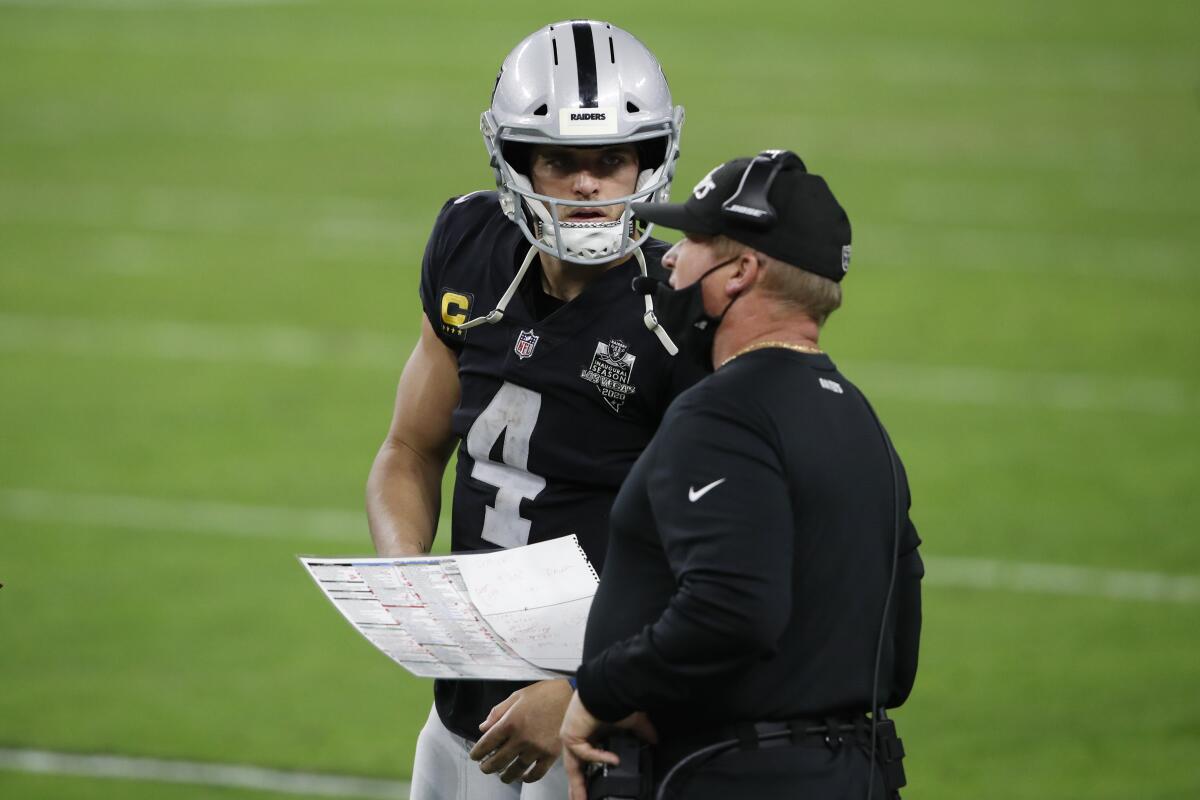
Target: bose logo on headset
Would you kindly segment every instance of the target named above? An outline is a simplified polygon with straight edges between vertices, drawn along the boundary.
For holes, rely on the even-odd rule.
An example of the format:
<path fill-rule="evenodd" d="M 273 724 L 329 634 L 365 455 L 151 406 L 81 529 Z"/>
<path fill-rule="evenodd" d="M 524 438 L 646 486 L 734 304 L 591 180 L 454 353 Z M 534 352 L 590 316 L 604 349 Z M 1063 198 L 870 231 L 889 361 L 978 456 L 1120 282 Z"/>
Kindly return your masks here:
<path fill-rule="evenodd" d="M 739 214 L 748 215 L 758 218 L 766 215 L 768 211 L 764 209 L 753 208 L 738 204 L 733 204 L 724 207 L 728 210 Z"/>

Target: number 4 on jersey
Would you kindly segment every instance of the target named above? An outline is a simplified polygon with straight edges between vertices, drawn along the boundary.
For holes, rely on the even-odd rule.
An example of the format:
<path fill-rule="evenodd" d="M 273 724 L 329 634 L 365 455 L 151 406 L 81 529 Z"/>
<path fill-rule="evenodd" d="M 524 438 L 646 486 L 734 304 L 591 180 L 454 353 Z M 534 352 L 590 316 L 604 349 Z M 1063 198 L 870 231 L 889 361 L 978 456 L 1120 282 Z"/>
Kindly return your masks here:
<path fill-rule="evenodd" d="M 505 382 L 474 423 L 467 436 L 467 449 L 474 461 L 471 477 L 498 488 L 494 505 L 486 507 L 482 535 L 483 539 L 506 548 L 526 545 L 529 539 L 531 522 L 519 516 L 521 499 L 533 499 L 545 488 L 546 479 L 528 472 L 529 443 L 540 411 L 541 397 L 540 393 Z M 491 450 L 503 435 L 502 463 L 491 459 Z"/>

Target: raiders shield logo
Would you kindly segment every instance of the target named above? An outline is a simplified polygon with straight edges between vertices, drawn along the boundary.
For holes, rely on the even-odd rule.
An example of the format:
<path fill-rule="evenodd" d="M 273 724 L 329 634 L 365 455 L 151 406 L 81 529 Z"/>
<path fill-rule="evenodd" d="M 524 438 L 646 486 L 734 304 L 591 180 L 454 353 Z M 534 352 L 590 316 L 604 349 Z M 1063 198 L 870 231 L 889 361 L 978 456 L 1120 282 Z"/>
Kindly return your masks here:
<path fill-rule="evenodd" d="M 607 342 L 598 342 L 590 366 L 581 371 L 580 378 L 596 386 L 602 398 L 615 412 L 619 412 L 623 403 L 636 389 L 630 382 L 631 373 L 637 357 L 628 352 L 628 345 L 620 340 L 614 339 Z"/>
<path fill-rule="evenodd" d="M 514 347 L 514 352 L 522 359 L 529 358 L 533 353 L 539 338 L 531 329 L 527 331 L 520 331 Z"/>

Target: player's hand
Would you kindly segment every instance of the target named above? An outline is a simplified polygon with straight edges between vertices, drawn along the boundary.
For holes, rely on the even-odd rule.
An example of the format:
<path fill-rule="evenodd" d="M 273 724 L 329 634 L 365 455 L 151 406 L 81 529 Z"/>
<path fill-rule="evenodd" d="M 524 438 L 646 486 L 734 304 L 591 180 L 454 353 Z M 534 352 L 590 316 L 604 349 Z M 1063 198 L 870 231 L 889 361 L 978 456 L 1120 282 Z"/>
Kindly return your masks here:
<path fill-rule="evenodd" d="M 657 732 L 649 718 L 644 712 L 636 712 L 614 724 L 603 723 L 592 715 L 584 705 L 576 691 L 571 698 L 560 731 L 563 747 L 564 764 L 567 776 L 570 800 L 587 800 L 585 771 L 588 763 L 603 763 L 615 766 L 621 761 L 616 754 L 595 746 L 592 741 L 612 729 L 627 729 L 644 741 L 657 744 Z"/>
<path fill-rule="evenodd" d="M 519 690 L 494 707 L 479 727 L 484 734 L 469 753 L 470 758 L 480 762 L 480 770 L 488 774 L 499 773 L 500 780 L 507 784 L 520 779 L 527 783 L 539 780 L 550 770 L 562 750 L 558 733 L 566 707 L 572 695 L 572 689 L 566 680 L 556 679 L 539 682 Z"/>

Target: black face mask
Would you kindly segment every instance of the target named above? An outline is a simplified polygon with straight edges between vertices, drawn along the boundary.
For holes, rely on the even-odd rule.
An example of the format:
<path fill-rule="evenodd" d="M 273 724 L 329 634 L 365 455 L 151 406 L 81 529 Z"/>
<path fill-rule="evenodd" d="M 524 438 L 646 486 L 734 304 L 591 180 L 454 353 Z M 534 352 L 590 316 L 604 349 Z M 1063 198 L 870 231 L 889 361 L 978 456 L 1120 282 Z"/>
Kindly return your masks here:
<path fill-rule="evenodd" d="M 735 256 L 717 264 L 704 273 L 699 279 L 683 289 L 674 290 L 665 282 L 653 281 L 654 315 L 679 348 L 681 355 L 695 362 L 707 372 L 713 371 L 712 351 L 716 330 L 736 298 L 731 299 L 719 316 L 713 317 L 706 313 L 703 302 L 702 285 L 704 279 L 718 269 L 736 260 L 740 256 Z M 639 287 L 644 293 L 648 287 L 639 280 Z"/>

